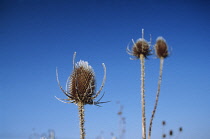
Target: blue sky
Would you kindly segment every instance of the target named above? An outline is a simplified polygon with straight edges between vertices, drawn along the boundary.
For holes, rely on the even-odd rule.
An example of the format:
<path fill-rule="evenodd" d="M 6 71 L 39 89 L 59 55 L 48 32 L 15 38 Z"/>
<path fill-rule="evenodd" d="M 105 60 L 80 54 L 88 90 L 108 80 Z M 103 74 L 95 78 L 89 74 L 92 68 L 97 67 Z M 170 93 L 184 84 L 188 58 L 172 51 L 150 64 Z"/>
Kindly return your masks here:
<path fill-rule="evenodd" d="M 117 136 L 119 132 L 119 118 L 117 114 L 119 108 L 118 101 L 124 106 L 123 115 L 126 119 L 126 130 L 125 139 L 136 139 L 141 137 L 140 82 L 140 67 L 139 60 L 130 60 L 130 56 L 126 52 L 126 48 L 133 38 L 135 40 L 141 37 L 141 28 L 145 29 L 145 39 L 149 40 L 149 34 L 152 34 L 152 41 L 153 45 L 158 36 L 163 36 L 172 50 L 170 57 L 166 59 L 164 64 L 162 85 L 158 109 L 154 121 L 152 137 L 156 139 L 160 139 L 162 132 L 161 120 L 167 121 L 166 131 L 173 130 L 177 134 L 177 129 L 182 126 L 184 131 L 178 139 L 207 139 L 210 135 L 209 129 L 210 105 L 210 57 L 209 53 L 210 31 L 210 1 L 154 1 L 150 0 L 128 1 L 124 0 L 104 1 L 92 0 L 88 1 L 64 0 L 59 1 L 35 0 L 0 0 L 0 94 L 0 139 L 27 139 L 32 133 L 34 128 L 36 133 L 43 133 L 51 129 L 55 130 L 57 139 L 78 139 L 79 135 L 77 106 L 73 104 L 65 104 L 56 100 L 54 96 L 65 98 L 57 85 L 55 73 L 55 68 L 58 67 L 61 84 L 65 87 L 65 82 L 72 70 L 72 53 L 77 52 L 76 61 L 85 60 L 93 67 L 96 74 L 97 88 L 99 88 L 103 77 L 103 68 L 101 63 L 105 63 L 107 68 L 107 79 L 104 89 L 105 95 L 102 101 L 112 101 L 99 107 L 89 105 L 85 106 L 87 139 L 94 139 L 103 131 L 104 139 L 111 139 L 110 133 L 114 132 Z M 159 60 L 151 55 L 146 62 L 146 78 L 145 82 L 146 92 L 146 113 L 148 126 L 155 99 L 159 69 Z"/>

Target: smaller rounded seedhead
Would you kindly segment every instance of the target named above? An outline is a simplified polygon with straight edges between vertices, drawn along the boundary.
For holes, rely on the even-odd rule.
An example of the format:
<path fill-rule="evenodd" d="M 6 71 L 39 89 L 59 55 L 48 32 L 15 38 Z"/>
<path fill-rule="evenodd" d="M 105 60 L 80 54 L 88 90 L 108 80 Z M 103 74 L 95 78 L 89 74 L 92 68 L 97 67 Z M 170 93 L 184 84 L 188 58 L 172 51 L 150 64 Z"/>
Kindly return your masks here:
<path fill-rule="evenodd" d="M 168 57 L 169 53 L 168 52 L 168 47 L 164 38 L 162 37 L 158 37 L 156 41 L 155 48 L 156 54 L 158 58 L 164 58 Z"/>

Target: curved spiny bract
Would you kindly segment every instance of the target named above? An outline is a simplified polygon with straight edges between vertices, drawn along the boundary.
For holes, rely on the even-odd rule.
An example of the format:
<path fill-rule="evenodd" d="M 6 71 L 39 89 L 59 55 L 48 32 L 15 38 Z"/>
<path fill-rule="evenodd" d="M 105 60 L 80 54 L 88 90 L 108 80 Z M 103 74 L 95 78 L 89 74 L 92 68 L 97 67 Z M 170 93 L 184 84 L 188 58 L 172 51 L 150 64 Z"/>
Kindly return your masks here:
<path fill-rule="evenodd" d="M 103 80 L 101 86 L 99 90 L 96 94 L 96 95 L 91 98 L 94 99 L 99 95 L 103 88 L 106 80 L 106 67 L 104 63 L 102 63 L 102 65 L 104 69 L 104 75 Z M 97 102 L 101 100 L 101 99 L 104 95 L 103 93 L 103 95 Z M 103 101 L 103 103 L 104 103 L 104 102 Z"/>

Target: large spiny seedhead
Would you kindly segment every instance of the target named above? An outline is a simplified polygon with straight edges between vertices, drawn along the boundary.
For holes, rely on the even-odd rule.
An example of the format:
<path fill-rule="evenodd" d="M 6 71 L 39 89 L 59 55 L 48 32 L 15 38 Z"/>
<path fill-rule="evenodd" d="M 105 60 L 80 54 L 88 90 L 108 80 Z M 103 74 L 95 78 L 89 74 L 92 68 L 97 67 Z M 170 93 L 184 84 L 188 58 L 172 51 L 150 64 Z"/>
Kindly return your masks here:
<path fill-rule="evenodd" d="M 71 99 L 75 101 L 75 103 L 81 102 L 81 103 L 85 104 L 89 104 L 93 103 L 93 102 L 92 98 L 94 94 L 95 96 L 95 90 L 96 86 L 95 79 L 95 75 L 93 69 L 88 63 L 88 62 L 80 60 L 80 61 L 76 63 L 72 74 L 70 76 L 69 89 L 68 87 L 71 97 Z"/>
<path fill-rule="evenodd" d="M 164 38 L 162 37 L 158 37 L 156 41 L 155 48 L 156 54 L 158 58 L 164 58 L 168 57 L 169 53 L 168 52 L 168 47 Z"/>
<path fill-rule="evenodd" d="M 100 106 L 100 105 L 98 104 L 110 102 L 109 101 L 105 102 L 100 102 L 100 101 L 104 95 L 103 93 L 102 97 L 98 99 L 100 100 L 94 101 L 101 92 L 104 86 L 106 78 L 106 67 L 104 63 L 102 63 L 102 65 L 104 69 L 104 75 L 102 83 L 100 88 L 99 91 L 96 92 L 96 87 L 95 74 L 93 69 L 88 63 L 88 62 L 80 60 L 80 61 L 75 64 L 74 59 L 75 61 L 76 53 L 75 51 L 73 58 L 73 70 L 72 74 L 68 77 L 66 85 L 66 90 L 64 90 L 60 83 L 58 76 L 58 72 L 56 68 L 56 75 L 58 84 L 63 93 L 69 98 L 65 99 L 58 98 L 55 96 L 58 100 L 64 103 L 74 103 L 77 105 L 84 105 L 88 104 Z"/>

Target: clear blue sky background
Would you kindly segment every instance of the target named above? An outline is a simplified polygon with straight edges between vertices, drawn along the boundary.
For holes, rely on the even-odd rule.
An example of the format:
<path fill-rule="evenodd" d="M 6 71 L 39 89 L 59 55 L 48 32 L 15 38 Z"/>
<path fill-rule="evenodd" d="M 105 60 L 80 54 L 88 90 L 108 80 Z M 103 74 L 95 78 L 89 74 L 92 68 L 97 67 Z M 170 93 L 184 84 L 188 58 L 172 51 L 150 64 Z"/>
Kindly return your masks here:
<path fill-rule="evenodd" d="M 72 53 L 77 52 L 76 60 L 87 60 L 94 69 L 97 81 L 97 88 L 99 88 L 103 77 L 103 69 L 101 63 L 105 63 L 107 67 L 107 80 L 103 91 L 106 92 L 103 101 L 112 101 L 100 107 L 86 105 L 86 125 L 87 139 L 95 139 L 103 131 L 104 139 L 111 139 L 110 133 L 114 132 L 117 136 L 119 132 L 119 118 L 117 114 L 119 107 L 117 100 L 124 106 L 123 115 L 126 119 L 126 139 L 137 139 L 141 137 L 140 84 L 140 68 L 139 60 L 130 60 L 130 56 L 125 51 L 132 38 L 135 40 L 141 37 L 141 29 L 145 28 L 145 39 L 149 40 L 149 34 L 152 34 L 153 44 L 158 36 L 163 36 L 172 50 L 170 57 L 165 60 L 162 85 L 158 109 L 155 117 L 152 135 L 153 139 L 160 139 L 162 132 L 161 120 L 167 121 L 166 131 L 173 129 L 176 136 L 178 128 L 182 126 L 184 131 L 178 139 L 209 139 L 210 135 L 210 72 L 210 1 L 203 0 L 193 1 L 155 1 L 149 0 L 129 1 L 121 0 L 106 1 L 56 0 L 0 0 L 0 103 L 0 139 L 27 139 L 34 131 L 41 134 L 51 129 L 55 130 L 57 139 L 78 139 L 79 135 L 77 106 L 73 104 L 65 104 L 56 100 L 54 96 L 65 98 L 57 85 L 55 73 L 56 66 L 59 70 L 61 84 L 65 87 L 65 82 L 72 69 Z M 146 104 L 147 126 L 149 121 L 155 98 L 159 68 L 159 60 L 152 56 L 146 62 Z"/>

